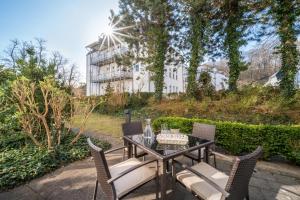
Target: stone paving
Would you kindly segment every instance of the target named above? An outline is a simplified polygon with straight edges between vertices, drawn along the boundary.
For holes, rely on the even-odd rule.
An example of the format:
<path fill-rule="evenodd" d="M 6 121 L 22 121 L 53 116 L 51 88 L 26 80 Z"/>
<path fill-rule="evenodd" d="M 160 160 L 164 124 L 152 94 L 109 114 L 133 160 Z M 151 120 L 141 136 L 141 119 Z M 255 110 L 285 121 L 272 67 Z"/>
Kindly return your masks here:
<path fill-rule="evenodd" d="M 96 174 L 93 161 L 90 157 L 84 160 L 75 162 L 65 167 L 59 169 L 40 178 L 34 180 L 24 185 L 0 194 L 0 200 L 91 200 L 93 192 Z M 253 176 L 250 183 L 250 200 L 271 200 L 275 199 L 282 200 L 300 200 L 300 168 L 295 166 L 259 161 L 256 168 L 257 172 Z M 150 182 L 126 197 L 125 199 L 138 200 L 142 200 L 155 199 L 155 189 L 154 182 Z M 193 196 L 180 185 L 176 185 L 174 192 L 171 191 L 171 185 L 169 185 L 168 195 L 169 199 L 176 200 L 182 200 L 197 199 Z M 230 169 L 230 161 L 217 158 L 218 168 L 228 173 Z M 122 145 L 121 140 L 102 135 L 94 134 L 89 134 L 109 141 L 115 147 Z M 107 157 L 109 165 L 119 162 L 122 156 L 122 152 L 118 152 Z M 105 199 L 99 190 L 98 199 Z M 188 159 L 179 158 L 181 161 L 190 163 Z"/>

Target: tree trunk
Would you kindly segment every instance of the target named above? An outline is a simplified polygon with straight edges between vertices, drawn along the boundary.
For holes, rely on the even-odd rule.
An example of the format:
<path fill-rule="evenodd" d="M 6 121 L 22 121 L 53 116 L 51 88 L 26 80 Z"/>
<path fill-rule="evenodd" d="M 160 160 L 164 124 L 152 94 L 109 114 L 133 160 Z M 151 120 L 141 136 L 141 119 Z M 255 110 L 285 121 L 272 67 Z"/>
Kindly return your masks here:
<path fill-rule="evenodd" d="M 48 150 L 52 150 L 52 142 L 51 133 L 48 125 L 47 122 L 46 118 L 44 116 L 38 115 L 38 117 L 42 120 L 47 136 L 47 138 Z"/>
<path fill-rule="evenodd" d="M 27 134 L 34 143 L 36 146 L 41 147 L 42 147 L 41 143 L 36 140 L 34 136 L 30 133 L 27 133 Z"/>
<path fill-rule="evenodd" d="M 188 71 L 188 77 L 187 94 L 190 98 L 191 97 L 197 98 L 197 88 L 198 90 L 197 81 L 197 70 L 203 55 L 201 55 L 203 51 L 202 48 L 201 44 L 201 40 L 203 40 L 203 34 L 201 33 L 203 30 L 203 25 L 201 22 L 201 17 L 196 14 L 196 13 L 192 12 L 190 18 L 191 16 L 191 33 L 190 37 L 191 51 L 190 65 Z"/>
<path fill-rule="evenodd" d="M 296 20 L 295 7 L 295 0 L 277 0 L 273 8 L 275 13 L 275 19 L 278 25 L 277 30 L 280 40 L 281 44 L 279 48 L 281 55 L 281 60 L 282 62 L 280 71 L 284 75 L 280 83 L 281 92 L 283 96 L 287 98 L 295 96 L 295 79 L 297 71 L 297 67 L 299 60 L 299 53 L 296 45 L 297 37 L 295 27 Z"/>

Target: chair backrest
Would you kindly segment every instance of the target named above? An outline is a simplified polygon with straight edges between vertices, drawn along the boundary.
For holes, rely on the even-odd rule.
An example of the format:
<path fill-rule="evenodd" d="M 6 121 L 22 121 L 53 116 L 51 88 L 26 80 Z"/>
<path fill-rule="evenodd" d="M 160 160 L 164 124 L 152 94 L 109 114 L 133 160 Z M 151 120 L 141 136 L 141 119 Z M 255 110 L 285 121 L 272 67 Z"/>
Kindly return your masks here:
<path fill-rule="evenodd" d="M 123 123 L 122 126 L 123 135 L 125 136 L 138 134 L 142 134 L 143 133 L 142 122 L 140 121 L 135 121 L 137 122 Z"/>
<path fill-rule="evenodd" d="M 228 199 L 243 199 L 247 196 L 249 183 L 255 167 L 257 160 L 262 154 L 262 147 L 259 146 L 255 151 L 247 155 L 238 157 L 235 158 L 234 162 L 225 190 L 230 193 L 229 197 L 225 198 Z"/>
<path fill-rule="evenodd" d="M 192 135 L 194 136 L 213 141 L 215 140 L 215 134 L 216 126 L 214 125 L 204 124 L 195 122 L 193 125 Z"/>
<path fill-rule="evenodd" d="M 107 182 L 111 177 L 111 176 L 107 163 L 104 153 L 102 149 L 96 146 L 91 142 L 90 138 L 88 138 L 87 141 L 89 145 L 91 153 L 94 159 L 96 169 L 97 173 L 97 179 L 100 186 L 105 195 L 106 195 L 107 199 L 111 200 L 115 199 L 116 195 L 115 189 L 113 184 L 108 184 Z"/>

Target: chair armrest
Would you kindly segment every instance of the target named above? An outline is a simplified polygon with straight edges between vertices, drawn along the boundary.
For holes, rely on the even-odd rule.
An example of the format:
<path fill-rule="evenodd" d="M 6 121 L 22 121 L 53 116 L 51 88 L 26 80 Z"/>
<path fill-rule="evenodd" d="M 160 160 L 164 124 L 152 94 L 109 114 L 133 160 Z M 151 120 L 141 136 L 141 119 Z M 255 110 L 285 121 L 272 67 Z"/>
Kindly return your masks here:
<path fill-rule="evenodd" d="M 231 162 L 235 159 L 233 158 L 232 158 L 224 154 L 214 151 L 210 151 L 211 153 L 220 157 L 222 157 L 226 159 L 231 161 Z"/>
<path fill-rule="evenodd" d="M 140 164 L 126 170 L 114 177 L 113 177 L 106 182 L 110 184 L 113 182 L 117 180 L 127 174 L 145 165 L 149 164 L 153 162 L 157 162 L 157 168 L 158 166 L 158 160 L 156 159 L 152 159 L 154 160 L 148 160 L 150 161 L 143 162 Z"/>
<path fill-rule="evenodd" d="M 216 189 L 217 190 L 222 193 L 225 197 L 228 197 L 229 195 L 229 193 L 222 188 L 217 184 L 209 178 L 197 171 L 192 168 L 185 165 L 182 165 L 183 168 L 188 170 L 195 174 L 201 178 Z"/>
<path fill-rule="evenodd" d="M 115 148 L 104 152 L 104 154 L 112 153 L 112 152 L 122 149 L 127 148 L 124 146 L 116 148 Z"/>

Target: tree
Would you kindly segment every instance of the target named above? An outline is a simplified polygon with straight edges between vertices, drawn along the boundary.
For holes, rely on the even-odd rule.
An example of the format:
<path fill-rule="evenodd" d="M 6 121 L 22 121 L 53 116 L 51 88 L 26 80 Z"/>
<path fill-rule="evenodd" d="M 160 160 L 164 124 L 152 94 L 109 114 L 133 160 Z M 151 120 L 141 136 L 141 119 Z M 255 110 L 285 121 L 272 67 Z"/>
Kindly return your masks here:
<path fill-rule="evenodd" d="M 210 75 L 209 72 L 204 71 L 200 74 L 199 81 L 199 89 L 203 96 L 212 96 L 213 93 L 215 89 L 212 83 L 212 80 Z"/>
<path fill-rule="evenodd" d="M 209 34 L 208 28 L 209 28 L 210 9 L 210 5 L 208 1 L 204 0 L 197 0 L 199 1 L 191 0 L 181 0 L 177 6 L 180 10 L 177 13 L 180 28 L 178 29 L 182 30 L 181 37 L 180 48 L 182 47 L 187 50 L 188 53 L 187 57 L 189 62 L 188 75 L 187 96 L 197 98 L 197 92 L 198 88 L 196 78 L 197 80 L 197 70 L 200 64 L 203 60 L 204 55 L 207 51 L 207 46 Z"/>
<path fill-rule="evenodd" d="M 17 129 L 19 125 L 18 126 L 17 120 L 14 119 L 16 118 L 15 111 L 15 107 L 10 98 L 11 96 L 11 85 L 12 81 L 16 79 L 16 76 L 13 69 L 7 68 L 3 67 L 5 66 L 0 65 L 0 134 L 2 133 L 6 133 L 10 130 L 12 130 Z"/>
<path fill-rule="evenodd" d="M 32 129 L 36 126 L 36 122 L 42 121 L 41 122 L 44 130 L 46 134 L 47 140 L 47 145 L 49 151 L 53 148 L 52 141 L 52 134 L 50 128 L 50 123 L 48 123 L 47 118 L 49 111 L 49 102 L 50 94 L 49 87 L 53 83 L 52 79 L 47 79 L 43 82 L 42 80 L 40 83 L 40 89 L 42 93 L 43 101 L 43 105 L 38 104 L 36 100 L 37 91 L 36 88 L 36 84 L 28 79 L 24 77 L 20 78 L 13 82 L 12 91 L 13 95 L 17 101 L 19 114 L 20 116 L 20 121 L 23 127 L 23 129 L 27 134 L 33 141 L 33 142 L 39 146 L 41 146 L 41 144 L 37 142 L 33 134 L 33 133 L 37 131 Z"/>
<path fill-rule="evenodd" d="M 52 55 L 47 55 L 46 52 L 47 50 L 45 45 L 46 41 L 42 39 L 37 38 L 33 41 L 20 41 L 16 39 L 11 41 L 11 43 L 8 47 L 4 52 L 0 61 L 5 67 L 13 70 L 17 76 L 23 76 L 37 83 L 47 76 L 55 76 L 57 81 L 64 87 L 68 88 L 72 87 L 77 83 L 79 75 L 77 71 L 77 66 L 74 64 L 69 65 L 68 60 L 63 57 L 59 52 L 53 52 Z"/>
<path fill-rule="evenodd" d="M 214 19 L 213 21 L 217 35 L 216 37 L 218 41 L 222 41 L 223 46 L 222 49 L 224 50 L 226 58 L 228 59 L 229 73 L 229 90 L 233 91 L 237 90 L 237 81 L 239 77 L 240 72 L 247 69 L 247 64 L 243 60 L 243 58 L 240 49 L 243 45 L 246 45 L 250 35 L 251 31 L 251 27 L 256 21 L 256 17 L 254 9 L 255 1 L 235 0 L 226 0 L 222 1 L 214 1 Z"/>
<path fill-rule="evenodd" d="M 279 37 L 280 41 L 280 45 L 278 47 L 278 52 L 281 56 L 281 68 L 280 70 L 283 75 L 282 79 L 280 82 L 280 86 L 283 97 L 293 97 L 295 93 L 295 78 L 297 71 L 297 66 L 299 62 L 299 53 L 297 49 L 296 43 L 297 39 L 297 34 L 299 34 L 300 8 L 300 2 L 297 0 L 270 0 L 270 13 L 273 18 L 274 25 L 276 28 L 276 32 Z"/>
<path fill-rule="evenodd" d="M 21 124 L 23 132 L 32 140 L 34 144 L 40 147 L 44 147 L 45 140 L 49 151 L 51 151 L 61 144 L 62 135 L 67 133 L 66 128 L 66 124 L 70 124 L 71 120 L 67 107 L 71 102 L 71 116 L 81 113 L 82 119 L 79 131 L 74 137 L 70 144 L 74 144 L 80 137 L 84 131 L 87 120 L 95 108 L 99 103 L 94 98 L 82 98 L 74 100 L 66 91 L 58 87 L 58 85 L 53 77 L 49 76 L 43 81 L 41 81 L 37 84 L 24 77 L 19 78 L 13 82 L 12 91 L 13 96 L 16 100 L 20 124 Z M 37 102 L 38 88 L 41 90 L 44 103 L 42 104 Z"/>
<path fill-rule="evenodd" d="M 167 60 L 166 58 L 169 47 L 169 24 L 172 20 L 171 13 L 171 7 L 168 0 L 149 0 L 145 1 L 139 0 L 121 0 L 119 4 L 120 10 L 120 15 L 122 16 L 123 22 L 119 25 L 124 26 L 134 26 L 132 29 L 127 31 L 127 35 L 131 36 L 124 38 L 129 45 L 130 50 L 134 52 L 137 58 L 145 63 L 153 74 L 152 80 L 154 81 L 155 89 L 155 97 L 159 102 L 162 98 L 162 94 L 164 86 L 164 66 Z"/>
<path fill-rule="evenodd" d="M 74 64 L 69 64 L 69 62 L 65 57 L 64 59 L 63 55 L 56 51 L 52 53 L 52 57 L 50 59 L 50 63 L 55 66 L 55 70 L 56 78 L 62 86 L 68 88 L 68 89 L 72 89 L 75 87 L 79 80 L 79 75 L 80 77 L 78 70 L 78 66 Z"/>

